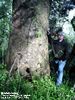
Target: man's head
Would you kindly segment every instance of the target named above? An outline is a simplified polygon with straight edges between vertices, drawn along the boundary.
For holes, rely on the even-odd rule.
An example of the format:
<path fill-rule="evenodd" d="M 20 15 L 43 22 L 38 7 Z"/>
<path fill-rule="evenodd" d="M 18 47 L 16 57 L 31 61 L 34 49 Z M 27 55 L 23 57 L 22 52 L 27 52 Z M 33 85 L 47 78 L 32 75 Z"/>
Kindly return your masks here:
<path fill-rule="evenodd" d="M 64 33 L 63 32 L 59 32 L 61 33 L 58 33 L 58 36 L 59 40 L 63 41 L 64 37 Z"/>
<path fill-rule="evenodd" d="M 59 27 L 56 32 L 58 35 L 58 39 L 62 41 L 63 41 L 64 37 L 64 32 L 63 32 L 61 27 Z"/>

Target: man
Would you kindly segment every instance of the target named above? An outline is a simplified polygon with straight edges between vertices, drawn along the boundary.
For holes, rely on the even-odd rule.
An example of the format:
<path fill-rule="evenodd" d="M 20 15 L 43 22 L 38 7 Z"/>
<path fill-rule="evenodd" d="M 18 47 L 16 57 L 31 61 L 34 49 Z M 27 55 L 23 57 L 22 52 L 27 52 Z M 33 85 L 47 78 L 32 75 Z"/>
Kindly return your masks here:
<path fill-rule="evenodd" d="M 63 76 L 64 68 L 66 64 L 66 62 L 68 58 L 69 54 L 68 49 L 68 44 L 65 42 L 64 37 L 64 32 L 62 32 L 62 28 L 59 28 L 56 32 L 57 36 L 58 34 L 58 39 L 54 39 L 56 40 L 52 39 L 50 31 L 49 31 L 47 35 L 48 35 L 48 39 L 50 44 L 51 44 L 54 56 L 54 61 L 57 65 L 58 64 L 57 76 L 56 83 L 57 87 L 58 86 L 62 84 Z"/>

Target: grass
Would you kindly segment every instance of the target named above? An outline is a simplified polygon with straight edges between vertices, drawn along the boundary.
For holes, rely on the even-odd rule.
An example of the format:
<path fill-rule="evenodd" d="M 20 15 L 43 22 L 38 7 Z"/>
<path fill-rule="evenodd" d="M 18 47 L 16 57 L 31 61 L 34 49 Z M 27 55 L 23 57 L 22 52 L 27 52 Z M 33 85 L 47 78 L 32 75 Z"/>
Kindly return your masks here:
<path fill-rule="evenodd" d="M 15 92 L 19 94 L 20 95 L 22 95 L 22 97 L 18 99 L 17 98 L 13 98 L 7 99 L 5 100 L 28 100 L 28 99 L 24 98 L 23 99 L 23 95 L 30 95 L 29 97 L 29 100 L 71 100 L 75 100 L 75 93 L 73 89 L 69 86 L 67 85 L 69 84 L 67 80 L 64 81 L 64 85 L 63 83 L 60 87 L 56 87 L 55 83 L 55 79 L 54 75 L 52 78 L 51 76 L 49 77 L 45 76 L 36 78 L 33 78 L 32 82 L 29 82 L 21 77 L 20 75 L 16 73 L 15 75 L 10 78 L 8 78 L 8 74 L 6 70 L 2 68 L 0 72 L 0 92 Z"/>

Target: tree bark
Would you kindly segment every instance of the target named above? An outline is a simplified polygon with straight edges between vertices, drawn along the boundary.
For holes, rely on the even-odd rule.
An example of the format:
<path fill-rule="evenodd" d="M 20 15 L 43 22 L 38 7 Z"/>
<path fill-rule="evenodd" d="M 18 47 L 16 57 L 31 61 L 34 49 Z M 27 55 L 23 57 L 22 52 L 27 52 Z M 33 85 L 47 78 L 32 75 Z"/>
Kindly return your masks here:
<path fill-rule="evenodd" d="M 20 73 L 24 76 L 26 76 L 30 74 L 31 73 L 33 75 L 49 75 L 50 73 L 48 52 L 48 42 L 46 34 L 47 30 L 49 26 L 48 20 L 49 8 L 49 1 L 47 0 L 17 0 L 13 0 L 13 28 L 12 33 L 10 35 L 9 48 L 7 56 L 7 62 L 9 65 L 11 70 L 13 66 L 13 69 L 15 69 L 17 68 Z"/>

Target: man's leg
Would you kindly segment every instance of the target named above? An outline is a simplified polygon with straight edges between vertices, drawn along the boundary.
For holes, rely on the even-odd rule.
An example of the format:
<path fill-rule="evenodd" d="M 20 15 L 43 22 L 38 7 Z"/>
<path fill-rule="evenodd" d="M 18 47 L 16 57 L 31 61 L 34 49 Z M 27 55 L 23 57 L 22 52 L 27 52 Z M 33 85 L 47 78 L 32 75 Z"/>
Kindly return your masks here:
<path fill-rule="evenodd" d="M 63 74 L 64 68 L 66 64 L 66 60 L 64 61 L 60 60 L 58 63 L 58 69 L 57 78 L 56 85 L 58 85 L 62 84 Z"/>

